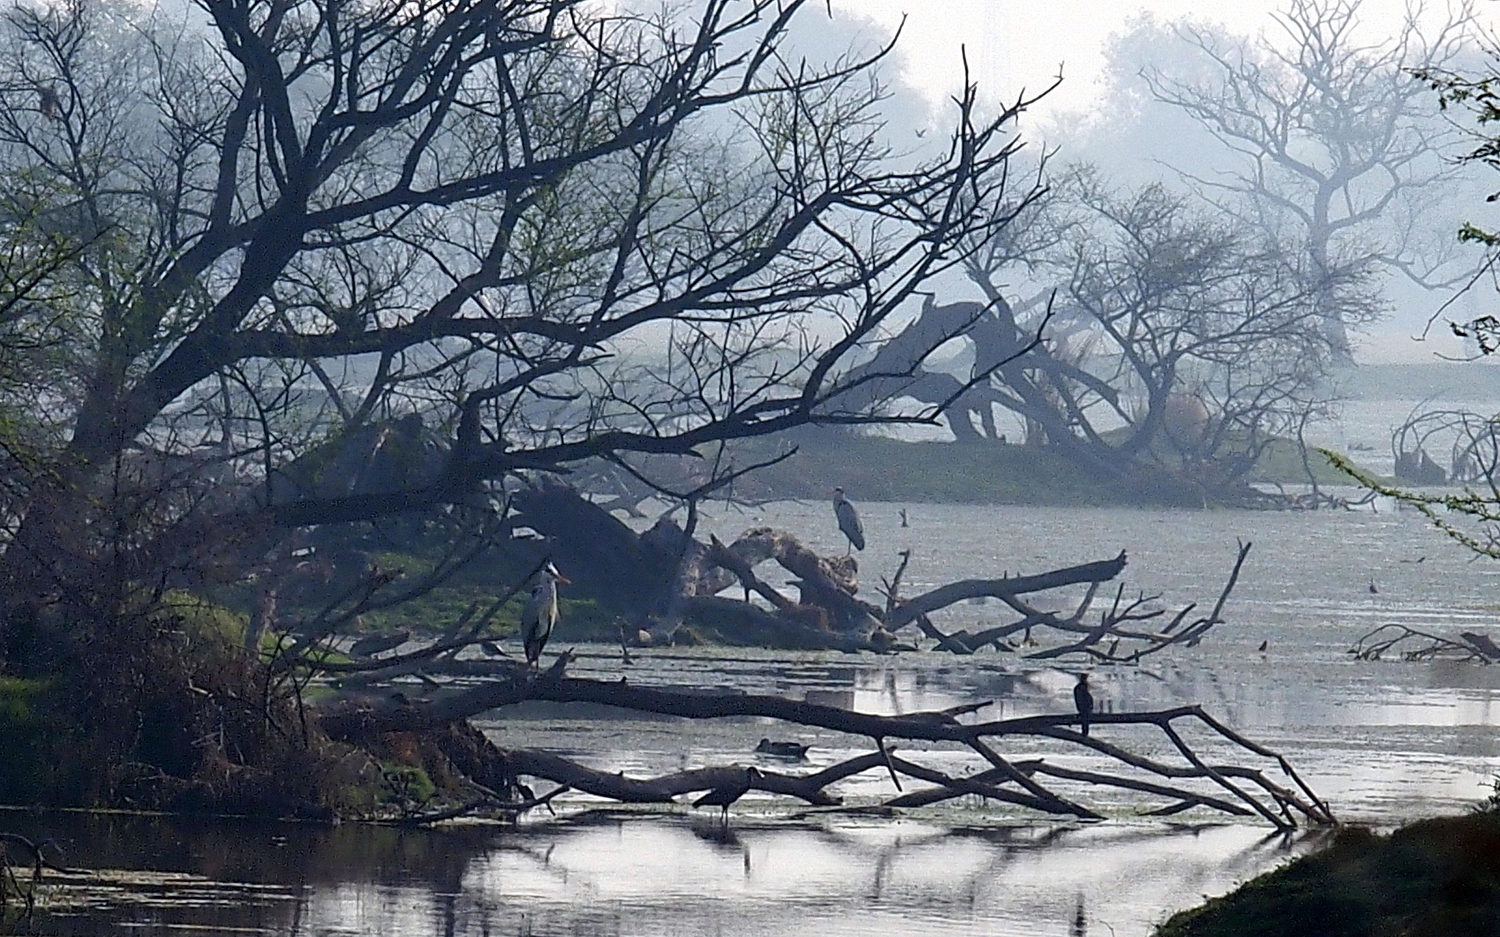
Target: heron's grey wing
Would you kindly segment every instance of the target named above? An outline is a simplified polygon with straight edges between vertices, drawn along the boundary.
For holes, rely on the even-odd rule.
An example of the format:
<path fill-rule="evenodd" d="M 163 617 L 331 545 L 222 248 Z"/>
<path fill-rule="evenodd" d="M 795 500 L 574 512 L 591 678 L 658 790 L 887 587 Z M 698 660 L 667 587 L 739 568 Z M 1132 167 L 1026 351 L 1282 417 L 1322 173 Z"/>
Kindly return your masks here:
<path fill-rule="evenodd" d="M 857 549 L 863 550 L 865 546 L 865 540 L 862 521 L 856 508 L 851 502 L 844 500 L 837 503 L 836 512 L 841 531 L 845 534 Z"/>
<path fill-rule="evenodd" d="M 544 597 L 542 589 L 534 589 L 528 599 L 523 609 L 521 617 L 521 627 L 523 639 L 529 640 L 538 633 L 542 618 L 542 610 L 544 606 Z"/>
<path fill-rule="evenodd" d="M 558 618 L 559 610 L 556 583 L 549 580 L 543 590 L 543 607 L 541 611 L 541 633 L 543 640 L 549 638 Z"/>

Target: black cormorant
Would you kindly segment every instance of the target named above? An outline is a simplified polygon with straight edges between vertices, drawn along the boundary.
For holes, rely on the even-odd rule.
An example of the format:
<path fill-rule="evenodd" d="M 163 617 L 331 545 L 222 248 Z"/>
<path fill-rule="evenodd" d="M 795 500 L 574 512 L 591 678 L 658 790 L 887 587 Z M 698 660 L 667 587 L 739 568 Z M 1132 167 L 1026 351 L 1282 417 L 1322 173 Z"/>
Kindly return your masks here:
<path fill-rule="evenodd" d="M 1073 691 L 1075 704 L 1080 718 L 1081 733 L 1086 736 L 1089 734 L 1090 719 L 1094 711 L 1094 700 L 1088 684 L 1088 674 L 1080 673 Z"/>
<path fill-rule="evenodd" d="M 723 819 L 727 823 L 729 806 L 735 802 L 751 789 L 755 780 L 763 776 L 754 766 L 743 769 L 741 778 L 723 786 L 714 788 L 692 803 L 694 807 L 711 806 L 721 806 Z"/>

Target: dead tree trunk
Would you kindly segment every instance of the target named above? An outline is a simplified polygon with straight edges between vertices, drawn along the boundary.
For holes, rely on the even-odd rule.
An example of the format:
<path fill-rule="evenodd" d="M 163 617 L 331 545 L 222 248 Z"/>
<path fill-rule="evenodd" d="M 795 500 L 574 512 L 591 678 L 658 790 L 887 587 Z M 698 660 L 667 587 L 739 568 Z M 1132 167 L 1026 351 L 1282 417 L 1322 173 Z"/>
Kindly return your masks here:
<path fill-rule="evenodd" d="M 874 751 L 808 775 L 760 773 L 752 788 L 795 796 L 814 806 L 838 803 L 825 789 L 837 780 L 868 770 L 884 771 L 933 785 L 921 793 L 901 791 L 885 807 L 915 806 L 969 793 L 1053 814 L 1099 820 L 1100 813 L 1043 783 L 1053 778 L 1149 793 L 1168 801 L 1150 812 L 1163 816 L 1198 806 L 1236 815 L 1257 815 L 1279 830 L 1334 823 L 1332 812 L 1284 758 L 1236 733 L 1194 705 L 1153 712 L 1093 714 L 1091 735 L 1074 730 L 1079 715 L 1072 713 L 983 722 L 959 720 L 984 705 L 890 717 L 764 695 L 693 692 L 565 677 L 566 655 L 547 674 L 535 675 L 514 667 L 503 677 L 416 705 L 407 700 L 338 708 L 320 714 L 319 725 L 333 739 L 362 744 L 389 733 L 433 731 L 494 708 L 530 700 L 597 703 L 638 712 L 695 719 L 762 717 L 869 738 Z M 491 777 L 529 776 L 620 801 L 662 803 L 682 794 L 721 787 L 745 775 L 739 767 L 701 768 L 647 780 L 597 771 L 549 753 L 487 749 L 478 757 Z M 1119 772 L 1082 771 L 1049 764 L 1044 758 L 1012 762 L 991 745 L 992 740 L 1020 736 L 1049 740 L 1063 747 L 1082 747 L 1119 761 Z M 958 745 L 971 750 L 991 766 L 985 772 L 961 778 L 891 753 L 889 739 Z M 1274 765 L 1291 785 L 1277 784 L 1254 765 L 1208 764 L 1185 739 L 1178 723 L 1204 731 Z M 1154 725 L 1181 757 L 1177 763 L 1145 755 L 1102 737 L 1106 726 Z"/>

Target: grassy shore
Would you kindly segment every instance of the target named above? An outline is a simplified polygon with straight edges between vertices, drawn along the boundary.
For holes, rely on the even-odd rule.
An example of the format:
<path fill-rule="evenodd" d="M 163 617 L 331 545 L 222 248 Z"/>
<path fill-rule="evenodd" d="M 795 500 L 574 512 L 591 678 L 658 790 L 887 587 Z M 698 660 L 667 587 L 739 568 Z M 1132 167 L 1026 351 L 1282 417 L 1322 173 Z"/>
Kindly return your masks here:
<path fill-rule="evenodd" d="M 1423 820 L 1383 837 L 1358 828 L 1341 831 L 1330 847 L 1248 882 L 1234 892 L 1173 916 L 1156 932 L 1156 937 L 1425 937 L 1463 937 L 1500 934 L 1500 813 L 1488 808 L 1470 815 Z"/>
<path fill-rule="evenodd" d="M 1018 445 L 988 444 L 961 445 L 949 442 L 906 442 L 890 438 L 833 431 L 809 431 L 791 437 L 798 450 L 790 459 L 755 473 L 742 483 L 743 493 L 756 497 L 823 499 L 832 485 L 841 485 L 857 500 L 947 503 L 1053 505 L 1057 506 L 1141 504 L 1141 497 L 1090 477 L 1059 454 Z M 1291 442 L 1272 445 L 1251 473 L 1249 481 L 1306 484 L 1307 478 L 1298 450 Z M 1348 484 L 1350 480 L 1330 467 L 1320 456 L 1309 459 L 1320 484 Z"/>

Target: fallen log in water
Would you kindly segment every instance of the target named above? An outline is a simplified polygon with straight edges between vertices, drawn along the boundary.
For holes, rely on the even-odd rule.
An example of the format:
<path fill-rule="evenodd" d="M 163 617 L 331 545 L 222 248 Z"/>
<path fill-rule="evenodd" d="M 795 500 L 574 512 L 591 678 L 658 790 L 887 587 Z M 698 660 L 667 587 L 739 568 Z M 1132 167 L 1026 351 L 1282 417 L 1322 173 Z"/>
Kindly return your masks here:
<path fill-rule="evenodd" d="M 1055 778 L 1158 795 L 1169 802 L 1151 812 L 1167 815 L 1196 806 L 1236 815 L 1255 814 L 1280 830 L 1335 822 L 1330 808 L 1304 783 L 1286 759 L 1230 730 L 1196 706 L 1132 713 L 1093 713 L 1091 735 L 1074 730 L 1077 713 L 980 722 L 959 721 L 979 706 L 895 716 L 882 716 L 773 696 L 681 690 L 566 677 L 557 666 L 541 676 L 516 669 L 507 677 L 470 688 L 445 692 L 418 706 L 407 700 L 331 709 L 319 715 L 319 726 L 332 738 L 359 744 L 386 733 L 432 730 L 502 706 L 528 701 L 585 702 L 640 712 L 688 718 L 762 717 L 869 738 L 875 751 L 807 775 L 762 772 L 749 785 L 756 789 L 789 795 L 818 806 L 837 802 L 824 789 L 835 781 L 868 770 L 886 770 L 899 787 L 899 775 L 936 786 L 921 794 L 901 791 L 884 806 L 913 806 L 963 794 L 975 794 L 1051 814 L 1098 819 L 1099 812 L 1050 788 L 1043 780 Z M 664 803 L 686 793 L 720 788 L 741 775 L 738 767 L 702 768 L 641 780 L 597 771 L 547 752 L 503 751 L 491 747 L 484 756 L 486 774 L 512 779 L 523 775 L 624 802 Z M 1013 762 L 992 746 L 992 741 L 1017 737 L 1052 740 L 1064 750 L 1081 748 L 1109 758 L 1147 778 L 1112 772 L 1075 770 L 1034 759 Z M 966 778 L 955 777 L 889 751 L 888 739 L 954 744 L 968 748 L 991 766 L 985 772 Z M 1269 760 L 1290 780 L 1290 787 L 1276 784 L 1257 767 L 1207 763 L 1184 738 L 1178 723 L 1199 728 L 1249 754 Z M 1170 763 L 1098 737 L 1105 726 L 1154 726 L 1181 756 L 1181 763 Z M 1190 782 L 1208 786 L 1208 792 L 1183 786 Z"/>
<path fill-rule="evenodd" d="M 1169 646 L 1195 646 L 1217 625 L 1252 545 L 1242 542 L 1225 585 L 1208 615 L 1189 617 L 1198 604 L 1189 603 L 1171 616 L 1159 596 L 1127 596 L 1124 586 L 1116 588 L 1109 608 L 1094 609 L 1103 587 L 1120 576 L 1127 563 L 1127 554 L 1039 573 L 957 581 L 908 597 L 901 594 L 901 579 L 913 552 L 905 549 L 897 574 L 883 585 L 883 605 L 859 595 L 858 561 L 850 556 L 820 557 L 789 531 L 756 526 L 728 545 L 713 537 L 703 544 L 665 516 L 641 535 L 565 486 L 545 485 L 515 495 L 518 513 L 506 523 L 547 531 L 555 558 L 574 581 L 569 596 L 582 593 L 619 612 L 622 654 L 633 644 L 709 643 L 885 653 L 917 647 L 915 631 L 933 639 L 940 650 L 966 655 L 987 647 L 1040 659 L 1075 657 L 1103 663 L 1134 663 Z M 358 661 L 343 668 L 346 682 L 371 684 L 401 674 L 430 677 L 461 671 L 460 651 L 485 639 L 484 630 L 503 603 L 504 597 L 486 613 L 449 627 L 442 641 L 374 661 Z M 979 631 L 945 633 L 932 619 L 958 602 L 996 600 L 1014 617 Z M 380 606 L 381 583 L 353 590 L 350 609 L 331 609 L 322 617 L 340 621 L 367 607 Z M 796 577 L 797 599 L 772 586 L 755 568 L 771 560 Z M 294 661 L 317 650 L 326 633 L 304 642 Z M 1052 611 L 1059 604 L 1074 605 L 1072 612 Z M 737 585 L 742 596 L 720 595 Z M 527 583 L 509 583 L 511 595 Z"/>
<path fill-rule="evenodd" d="M 1452 637 L 1441 635 L 1404 625 L 1391 623 L 1380 626 L 1365 634 L 1348 651 L 1356 660 L 1379 660 L 1390 653 L 1402 660 L 1423 661 L 1440 659 L 1477 662 L 1487 664 L 1500 663 L 1500 645 L 1483 632 L 1463 631 Z"/>

